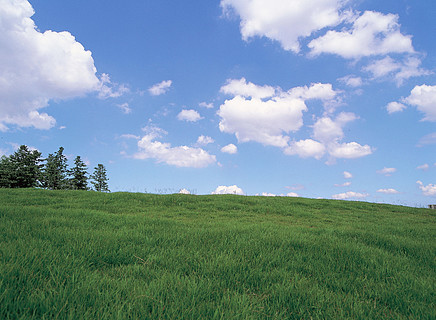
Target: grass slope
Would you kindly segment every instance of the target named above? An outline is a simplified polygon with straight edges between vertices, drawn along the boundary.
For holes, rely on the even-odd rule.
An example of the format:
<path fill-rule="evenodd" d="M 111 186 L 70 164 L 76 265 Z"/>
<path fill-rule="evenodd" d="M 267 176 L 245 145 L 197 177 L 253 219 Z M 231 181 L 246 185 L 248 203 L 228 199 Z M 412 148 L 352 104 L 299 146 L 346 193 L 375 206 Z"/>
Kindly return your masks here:
<path fill-rule="evenodd" d="M 344 201 L 232 196 L 155 195 L 122 193 L 104 194 L 92 192 L 0 189 L 0 319 L 288 319 L 435 319 L 435 281 L 436 277 L 435 210 Z"/>

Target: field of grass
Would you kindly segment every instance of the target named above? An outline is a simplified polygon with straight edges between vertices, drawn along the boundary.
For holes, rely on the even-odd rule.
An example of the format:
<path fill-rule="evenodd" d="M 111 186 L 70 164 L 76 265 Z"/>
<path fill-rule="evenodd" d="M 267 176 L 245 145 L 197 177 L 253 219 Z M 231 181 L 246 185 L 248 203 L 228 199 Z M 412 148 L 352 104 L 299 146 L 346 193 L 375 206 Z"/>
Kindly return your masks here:
<path fill-rule="evenodd" d="M 0 319 L 436 319 L 436 231 L 434 210 L 356 202 L 270 197 L 167 195 L 83 192 L 78 191 L 15 190 L 0 189 Z"/>

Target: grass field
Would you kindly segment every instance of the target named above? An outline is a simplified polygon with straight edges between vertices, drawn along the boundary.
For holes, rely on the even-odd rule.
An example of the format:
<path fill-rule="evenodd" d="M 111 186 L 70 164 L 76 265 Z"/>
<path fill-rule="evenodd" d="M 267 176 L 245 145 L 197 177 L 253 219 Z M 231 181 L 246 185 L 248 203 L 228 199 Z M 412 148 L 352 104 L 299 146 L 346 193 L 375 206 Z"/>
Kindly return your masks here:
<path fill-rule="evenodd" d="M 436 319 L 436 241 L 435 210 L 356 202 L 270 197 L 169 195 L 118 193 L 103 194 L 94 192 L 0 189 L 0 319 Z"/>

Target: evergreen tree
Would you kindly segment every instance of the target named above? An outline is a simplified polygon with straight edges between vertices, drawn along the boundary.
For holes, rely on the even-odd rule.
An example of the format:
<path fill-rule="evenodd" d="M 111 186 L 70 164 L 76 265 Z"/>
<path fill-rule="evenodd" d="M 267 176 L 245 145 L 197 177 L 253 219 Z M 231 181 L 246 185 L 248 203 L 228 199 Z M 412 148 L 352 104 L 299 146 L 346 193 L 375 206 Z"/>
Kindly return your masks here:
<path fill-rule="evenodd" d="M 107 181 L 109 180 L 107 177 L 106 173 L 106 169 L 103 164 L 97 164 L 99 165 L 93 169 L 95 169 L 93 174 L 89 177 L 95 181 L 91 181 L 96 191 L 103 192 L 110 192 Z"/>
<path fill-rule="evenodd" d="M 30 188 L 39 186 L 41 177 L 41 153 L 36 150 L 30 150 L 26 145 L 21 145 L 17 151 L 8 157 L 3 156 L 0 161 L 0 187 L 19 188 Z"/>
<path fill-rule="evenodd" d="M 67 159 L 65 155 L 63 154 L 64 148 L 60 147 L 58 151 L 54 154 L 49 154 L 46 160 L 46 163 L 44 169 L 44 187 L 54 190 L 66 189 L 68 186 L 68 181 L 67 176 L 68 170 Z"/>
<path fill-rule="evenodd" d="M 13 166 L 11 162 L 9 157 L 3 155 L 0 159 L 0 188 L 11 188 L 14 182 L 13 172 L 14 172 Z"/>
<path fill-rule="evenodd" d="M 77 156 L 74 161 L 74 166 L 69 172 L 69 173 L 71 177 L 69 181 L 70 187 L 74 190 L 88 190 L 87 183 L 88 179 L 87 174 L 87 167 L 83 161 L 81 160 L 80 156 Z"/>

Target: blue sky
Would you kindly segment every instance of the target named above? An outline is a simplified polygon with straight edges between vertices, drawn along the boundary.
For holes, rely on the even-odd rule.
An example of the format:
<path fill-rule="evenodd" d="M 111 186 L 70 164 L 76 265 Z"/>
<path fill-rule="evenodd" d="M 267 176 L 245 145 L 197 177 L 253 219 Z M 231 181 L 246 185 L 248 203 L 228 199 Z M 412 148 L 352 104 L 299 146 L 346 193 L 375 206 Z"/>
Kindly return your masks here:
<path fill-rule="evenodd" d="M 100 162 L 108 168 L 110 191 L 153 192 L 178 192 L 181 188 L 197 194 L 234 193 L 253 195 L 279 195 L 371 201 L 417 206 L 436 202 L 436 23 L 436 5 L 433 1 L 391 0 L 382 1 L 362 0 L 253 0 L 179 1 L 159 0 L 122 2 L 118 1 L 0 0 L 0 154 L 10 155 L 18 145 L 24 144 L 40 150 L 45 156 L 63 146 L 70 159 L 78 155 L 85 159 L 91 171 Z"/>

